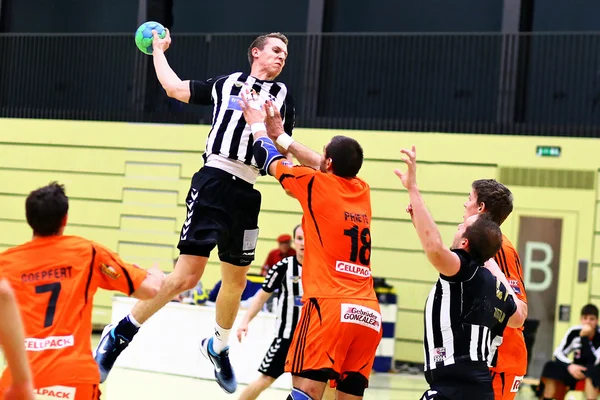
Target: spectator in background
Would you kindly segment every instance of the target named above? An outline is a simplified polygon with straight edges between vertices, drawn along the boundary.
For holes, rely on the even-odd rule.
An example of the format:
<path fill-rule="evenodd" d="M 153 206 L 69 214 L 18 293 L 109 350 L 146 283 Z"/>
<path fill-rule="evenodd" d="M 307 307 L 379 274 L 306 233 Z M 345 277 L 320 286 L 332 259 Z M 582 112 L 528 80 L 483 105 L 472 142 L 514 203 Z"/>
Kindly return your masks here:
<path fill-rule="evenodd" d="M 581 324 L 571 327 L 566 333 L 560 344 L 554 353 L 554 360 L 548 361 L 543 368 L 541 379 L 542 384 L 540 390 L 542 394 L 541 399 L 550 399 L 563 400 L 567 391 L 575 389 L 577 381 L 586 379 L 585 390 L 586 399 L 597 399 L 600 383 L 600 366 L 597 365 L 600 352 L 600 329 L 598 325 L 598 308 L 592 304 L 587 304 L 581 309 L 580 320 Z M 568 357 L 573 352 L 573 361 Z"/>
<path fill-rule="evenodd" d="M 278 244 L 278 248 L 274 249 L 269 253 L 267 258 L 262 268 L 261 275 L 266 276 L 269 269 L 280 261 L 290 256 L 296 255 L 296 251 L 291 246 L 291 241 L 292 237 L 288 234 L 281 234 L 277 239 Z"/>

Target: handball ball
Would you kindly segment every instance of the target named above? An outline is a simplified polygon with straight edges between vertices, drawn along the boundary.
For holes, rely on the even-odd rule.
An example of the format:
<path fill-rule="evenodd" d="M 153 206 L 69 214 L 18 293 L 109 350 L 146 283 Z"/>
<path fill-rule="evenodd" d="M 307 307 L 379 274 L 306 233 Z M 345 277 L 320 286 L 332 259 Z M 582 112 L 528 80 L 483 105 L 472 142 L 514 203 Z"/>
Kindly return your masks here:
<path fill-rule="evenodd" d="M 203 287 L 197 287 L 193 289 L 192 293 L 193 301 L 195 304 L 200 305 L 205 304 L 208 299 L 208 294 L 201 288 Z"/>
<path fill-rule="evenodd" d="M 153 39 L 152 30 L 155 30 L 161 39 L 166 36 L 166 31 L 163 25 L 157 22 L 149 21 L 142 24 L 137 30 L 135 36 L 135 42 L 140 51 L 148 55 L 151 55 L 153 51 L 152 42 L 153 44 Z"/>

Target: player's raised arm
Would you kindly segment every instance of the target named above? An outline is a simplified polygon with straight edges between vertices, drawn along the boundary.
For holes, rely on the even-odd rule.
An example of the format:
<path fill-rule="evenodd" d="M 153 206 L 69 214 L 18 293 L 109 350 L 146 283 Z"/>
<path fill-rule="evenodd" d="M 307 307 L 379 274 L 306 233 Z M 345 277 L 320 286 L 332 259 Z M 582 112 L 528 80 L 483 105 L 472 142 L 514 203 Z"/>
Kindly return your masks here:
<path fill-rule="evenodd" d="M 275 176 L 276 167 L 278 162 L 287 159 L 278 150 L 273 141 L 268 137 L 266 126 L 264 122 L 266 117 L 265 106 L 255 101 L 253 93 L 246 89 L 241 92 L 241 101 L 240 105 L 242 109 L 247 124 L 250 125 L 254 140 L 253 151 L 258 167 L 273 176 Z"/>
<path fill-rule="evenodd" d="M 438 228 L 426 207 L 423 199 L 419 191 L 416 180 L 416 149 L 414 145 L 411 150 L 403 149 L 400 151 L 406 156 L 402 158 L 408 168 L 407 172 L 403 173 L 399 170 L 394 170 L 395 174 L 399 177 L 404 187 L 408 190 L 410 199 L 412 220 L 426 255 L 433 266 L 443 275 L 451 277 L 457 274 L 460 270 L 461 263 L 459 257 L 445 246 L 443 242 Z"/>
<path fill-rule="evenodd" d="M 180 79 L 170 66 L 164 53 L 169 48 L 171 41 L 170 33 L 169 30 L 165 29 L 166 33 L 165 37 L 161 39 L 158 35 L 156 31 L 153 31 L 153 61 L 157 77 L 159 81 L 169 97 L 174 98 L 185 103 L 189 103 L 191 98 L 191 83 L 189 80 L 183 81 Z"/>
<path fill-rule="evenodd" d="M 2 319 L 0 326 L 0 345 L 3 350 L 7 363 L 12 375 L 12 384 L 4 398 L 7 399 L 15 399 L 34 400 L 34 396 L 32 382 L 32 377 L 24 345 L 25 339 L 24 330 L 15 298 L 12 289 L 5 279 L 0 282 L 0 315 Z"/>
<path fill-rule="evenodd" d="M 288 152 L 292 154 L 298 161 L 302 165 L 317 169 L 320 167 L 321 155 L 291 138 L 290 132 L 286 132 L 279 110 L 271 101 L 267 101 L 265 105 L 266 109 L 266 113 L 265 122 L 268 136 L 273 140 L 279 151 L 283 153 Z"/>

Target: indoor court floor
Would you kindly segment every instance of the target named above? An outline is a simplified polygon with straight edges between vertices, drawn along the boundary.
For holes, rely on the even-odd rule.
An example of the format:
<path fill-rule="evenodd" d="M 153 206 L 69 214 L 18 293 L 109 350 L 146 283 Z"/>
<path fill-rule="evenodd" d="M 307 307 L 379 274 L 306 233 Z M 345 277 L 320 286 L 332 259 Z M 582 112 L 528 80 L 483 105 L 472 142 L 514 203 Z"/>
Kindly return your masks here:
<path fill-rule="evenodd" d="M 152 400 L 183 400 L 195 398 L 202 400 L 237 399 L 245 386 L 240 385 L 237 392 L 232 395 L 225 394 L 214 381 L 150 372 L 119 368 L 115 368 L 107 381 L 102 386 L 102 400 L 133 400 L 137 399 Z M 422 374 L 413 375 L 407 374 L 374 374 L 371 378 L 371 387 L 365 392 L 364 400 L 419 400 L 427 386 Z M 286 398 L 289 392 L 284 390 L 276 389 L 268 389 L 258 399 L 263 400 L 282 400 Z M 533 400 L 535 396 L 529 386 L 524 386 L 517 396 L 517 400 Z M 93 335 L 91 344 L 95 347 L 99 339 L 99 335 Z M 576 400 L 580 397 L 571 397 Z"/>

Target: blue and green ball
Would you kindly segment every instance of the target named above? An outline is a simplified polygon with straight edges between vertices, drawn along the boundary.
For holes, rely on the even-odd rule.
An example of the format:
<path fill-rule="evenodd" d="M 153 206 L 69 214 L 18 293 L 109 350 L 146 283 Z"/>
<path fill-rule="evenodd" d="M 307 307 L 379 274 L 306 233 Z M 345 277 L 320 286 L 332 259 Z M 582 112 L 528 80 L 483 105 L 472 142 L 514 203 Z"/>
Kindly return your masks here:
<path fill-rule="evenodd" d="M 144 54 L 151 55 L 153 51 L 152 42 L 153 44 L 153 37 L 152 32 L 154 29 L 162 40 L 166 35 L 166 31 L 163 25 L 157 22 L 153 21 L 149 21 L 142 24 L 137 30 L 135 34 L 135 42 L 140 51 L 142 51 Z"/>

